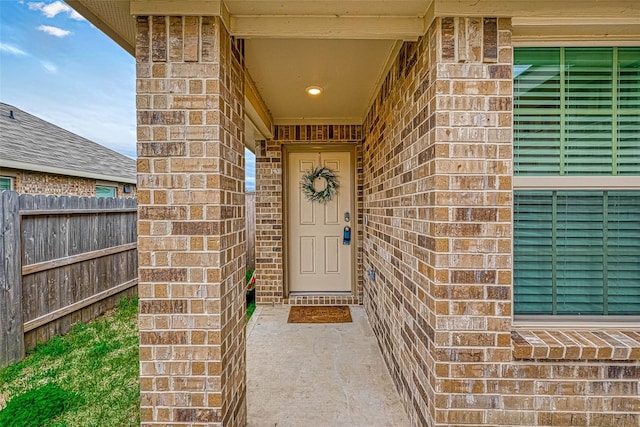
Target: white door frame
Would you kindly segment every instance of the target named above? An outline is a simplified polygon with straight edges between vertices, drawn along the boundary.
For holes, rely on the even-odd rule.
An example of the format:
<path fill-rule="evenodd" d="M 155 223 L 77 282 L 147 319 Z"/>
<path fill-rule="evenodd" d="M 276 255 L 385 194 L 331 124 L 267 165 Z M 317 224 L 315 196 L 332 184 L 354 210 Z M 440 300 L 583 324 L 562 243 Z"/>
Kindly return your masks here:
<path fill-rule="evenodd" d="M 358 238 L 358 221 L 360 214 L 357 210 L 357 144 L 353 143 L 338 143 L 316 144 L 293 143 L 282 145 L 283 180 L 281 184 L 283 200 L 282 202 L 283 249 L 282 259 L 283 263 L 283 297 L 288 298 L 290 293 L 288 256 L 289 250 L 288 210 L 289 196 L 288 192 L 289 172 L 289 153 L 296 152 L 308 153 L 319 152 L 349 152 L 351 156 L 351 166 L 352 182 L 350 207 L 351 219 L 349 226 L 351 227 L 351 287 L 350 296 L 356 296 L 357 272 L 357 248 L 359 243 Z M 344 295 L 344 293 L 326 292 L 318 292 L 318 295 Z"/>

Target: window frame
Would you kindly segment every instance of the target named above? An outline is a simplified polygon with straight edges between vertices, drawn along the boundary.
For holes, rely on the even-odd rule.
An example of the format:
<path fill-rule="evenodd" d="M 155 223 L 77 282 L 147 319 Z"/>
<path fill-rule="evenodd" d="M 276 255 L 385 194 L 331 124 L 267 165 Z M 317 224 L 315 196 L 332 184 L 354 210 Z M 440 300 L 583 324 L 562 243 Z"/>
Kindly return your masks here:
<path fill-rule="evenodd" d="M 9 184 L 9 189 L 7 190 L 0 190 L 1 191 L 15 191 L 15 177 L 6 175 L 0 175 L 0 180 L 8 180 Z"/>
<path fill-rule="evenodd" d="M 572 190 L 597 191 L 620 190 L 640 190 L 640 174 L 634 175 L 516 175 L 514 167 L 512 192 L 539 190 L 553 191 Z M 513 283 L 514 289 L 512 293 L 512 317 L 513 325 L 519 329 L 530 329 L 539 328 L 560 330 L 570 328 L 576 329 L 613 328 L 621 330 L 637 330 L 637 325 L 640 320 L 640 315 L 550 315 L 515 314 L 515 283 Z M 640 47 L 640 42 L 608 41 L 600 41 L 582 40 L 578 41 L 544 40 L 519 40 L 513 42 L 513 65 L 515 65 L 515 51 L 519 48 L 565 48 Z M 514 102 L 512 127 L 514 150 L 515 152 L 515 104 Z M 514 235 L 515 217 L 512 221 L 512 254 L 514 253 L 515 239 Z M 512 268 L 515 272 L 515 258 Z M 515 88 L 515 76 L 512 80 Z"/>
<path fill-rule="evenodd" d="M 113 198 L 117 198 L 118 194 L 118 187 L 115 185 L 111 185 L 107 184 L 97 183 L 95 187 L 96 195 L 97 198 L 109 198 L 109 197 Z M 113 196 L 98 196 L 98 188 L 108 188 L 113 190 Z"/>

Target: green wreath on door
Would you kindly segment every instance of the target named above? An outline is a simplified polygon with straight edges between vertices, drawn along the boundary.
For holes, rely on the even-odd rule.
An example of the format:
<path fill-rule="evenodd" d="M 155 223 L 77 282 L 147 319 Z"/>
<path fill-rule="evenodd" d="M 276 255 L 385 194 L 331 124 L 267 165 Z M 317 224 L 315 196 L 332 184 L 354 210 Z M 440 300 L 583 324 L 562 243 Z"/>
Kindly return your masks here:
<path fill-rule="evenodd" d="M 329 202 L 332 198 L 339 186 L 335 173 L 326 167 L 318 166 L 303 175 L 301 184 L 303 193 L 308 200 L 323 203 Z M 326 182 L 326 187 L 322 190 L 316 190 L 315 185 L 315 181 L 319 179 L 324 179 Z"/>

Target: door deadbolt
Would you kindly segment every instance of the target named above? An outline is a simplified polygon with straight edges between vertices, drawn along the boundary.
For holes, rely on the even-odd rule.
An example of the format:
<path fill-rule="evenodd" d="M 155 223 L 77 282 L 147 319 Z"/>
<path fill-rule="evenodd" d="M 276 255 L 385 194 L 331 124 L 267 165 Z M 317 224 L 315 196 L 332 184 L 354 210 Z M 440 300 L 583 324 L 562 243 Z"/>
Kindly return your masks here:
<path fill-rule="evenodd" d="M 345 226 L 343 232 L 343 245 L 349 245 L 351 240 L 351 229 L 349 226 Z"/>
<path fill-rule="evenodd" d="M 350 222 L 350 214 L 349 212 L 345 212 L 344 217 L 345 222 Z"/>

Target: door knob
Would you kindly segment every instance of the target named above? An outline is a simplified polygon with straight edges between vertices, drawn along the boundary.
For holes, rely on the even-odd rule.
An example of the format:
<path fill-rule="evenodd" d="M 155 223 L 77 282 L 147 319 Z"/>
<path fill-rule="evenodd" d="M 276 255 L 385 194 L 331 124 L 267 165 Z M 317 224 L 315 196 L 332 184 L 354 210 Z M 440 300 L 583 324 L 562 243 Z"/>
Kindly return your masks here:
<path fill-rule="evenodd" d="M 345 222 L 349 222 L 350 220 L 350 214 L 349 212 L 345 212 L 344 217 Z"/>

